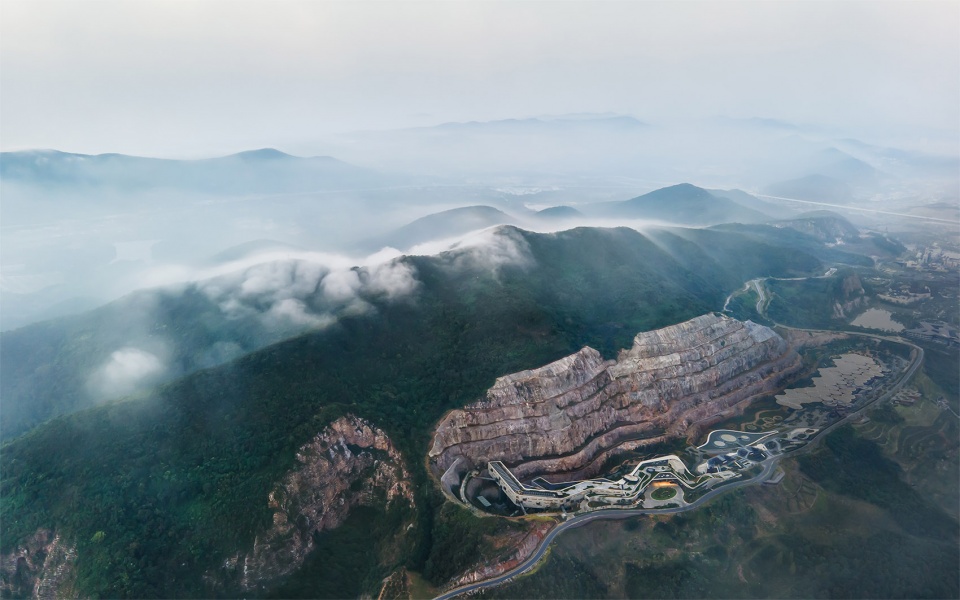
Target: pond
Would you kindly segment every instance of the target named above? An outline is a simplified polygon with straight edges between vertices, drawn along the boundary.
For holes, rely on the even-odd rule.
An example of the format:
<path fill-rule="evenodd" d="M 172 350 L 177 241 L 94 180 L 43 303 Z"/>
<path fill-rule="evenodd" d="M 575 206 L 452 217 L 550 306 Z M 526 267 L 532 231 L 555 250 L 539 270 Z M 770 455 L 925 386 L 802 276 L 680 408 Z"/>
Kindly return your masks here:
<path fill-rule="evenodd" d="M 776 397 L 777 404 L 795 409 L 803 409 L 803 404 L 821 402 L 828 406 L 850 406 L 854 401 L 856 391 L 863 388 L 870 380 L 883 374 L 883 367 L 871 357 L 856 353 L 847 353 L 833 359 L 836 366 L 818 369 L 818 375 L 813 378 L 813 387 L 789 388 Z"/>
<path fill-rule="evenodd" d="M 891 312 L 887 310 L 872 308 L 864 312 L 851 322 L 851 325 L 891 332 L 899 332 L 905 329 L 903 325 L 893 320 Z"/>

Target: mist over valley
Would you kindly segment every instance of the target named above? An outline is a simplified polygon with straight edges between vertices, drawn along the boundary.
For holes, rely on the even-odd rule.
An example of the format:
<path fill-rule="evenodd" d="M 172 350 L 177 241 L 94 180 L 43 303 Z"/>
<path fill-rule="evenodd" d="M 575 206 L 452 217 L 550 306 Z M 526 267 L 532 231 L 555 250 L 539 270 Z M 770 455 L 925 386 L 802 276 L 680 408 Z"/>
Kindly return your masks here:
<path fill-rule="evenodd" d="M 486 4 L 45 3 L 11 2 L 0 12 L 0 597 L 527 598 L 960 598 L 960 117 L 960 13 L 955 3 Z"/>

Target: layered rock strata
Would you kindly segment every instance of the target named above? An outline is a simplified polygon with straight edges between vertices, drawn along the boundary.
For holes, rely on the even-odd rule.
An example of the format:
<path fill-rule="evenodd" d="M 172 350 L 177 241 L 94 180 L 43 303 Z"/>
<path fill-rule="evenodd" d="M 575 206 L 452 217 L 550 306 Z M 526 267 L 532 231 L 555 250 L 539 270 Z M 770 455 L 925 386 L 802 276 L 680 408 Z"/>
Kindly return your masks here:
<path fill-rule="evenodd" d="M 459 459 L 458 472 L 498 459 L 509 465 L 518 476 L 553 473 L 592 475 L 602 466 L 602 460 L 610 450 L 636 448 L 679 436 L 699 434 L 698 426 L 718 420 L 724 411 L 781 387 L 783 379 L 801 368 L 800 356 L 779 335 L 764 326 L 709 313 L 678 325 L 636 335 L 632 349 L 621 351 L 616 361 L 604 361 L 599 353 L 590 347 L 543 367 L 498 378 L 483 400 L 448 414 L 437 426 L 430 455 L 431 464 L 442 474 Z"/>
<path fill-rule="evenodd" d="M 243 590 L 263 590 L 278 582 L 301 566 L 314 545 L 313 533 L 340 526 L 353 507 L 358 505 L 381 506 L 397 502 L 413 503 L 410 475 L 399 452 L 385 433 L 368 422 L 353 416 L 345 416 L 332 423 L 298 451 L 296 468 L 289 472 L 268 497 L 269 506 L 273 512 L 272 526 L 256 539 L 252 549 L 227 559 L 223 566 L 226 576 L 217 578 L 222 582 L 234 579 Z"/>

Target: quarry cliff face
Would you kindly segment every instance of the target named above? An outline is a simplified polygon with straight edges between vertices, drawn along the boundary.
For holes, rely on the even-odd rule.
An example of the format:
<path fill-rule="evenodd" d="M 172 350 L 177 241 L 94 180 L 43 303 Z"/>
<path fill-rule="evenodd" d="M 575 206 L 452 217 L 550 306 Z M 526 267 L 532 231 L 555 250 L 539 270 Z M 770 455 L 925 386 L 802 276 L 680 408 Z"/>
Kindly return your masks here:
<path fill-rule="evenodd" d="M 616 361 L 605 361 L 597 351 L 589 347 L 543 367 L 498 378 L 483 400 L 448 414 L 437 426 L 429 455 L 432 467 L 441 474 L 455 464 L 458 472 L 498 459 L 510 465 L 518 476 L 559 473 L 587 476 L 595 474 L 609 450 L 637 448 L 675 437 L 699 435 L 702 428 L 720 418 L 721 413 L 777 389 L 785 377 L 801 369 L 800 357 L 783 338 L 764 326 L 709 313 L 678 325 L 636 335 L 632 348 L 620 352 Z"/>
<path fill-rule="evenodd" d="M 290 471 L 269 495 L 267 501 L 273 513 L 272 527 L 257 537 L 252 548 L 227 559 L 219 576 L 213 578 L 220 585 L 233 583 L 244 590 L 265 590 L 299 568 L 314 545 L 313 533 L 341 526 L 352 507 L 360 505 L 381 506 L 401 501 L 413 505 L 413 495 L 410 485 L 410 475 L 399 452 L 385 433 L 368 422 L 348 415 L 333 422 L 298 451 L 296 467 Z"/>

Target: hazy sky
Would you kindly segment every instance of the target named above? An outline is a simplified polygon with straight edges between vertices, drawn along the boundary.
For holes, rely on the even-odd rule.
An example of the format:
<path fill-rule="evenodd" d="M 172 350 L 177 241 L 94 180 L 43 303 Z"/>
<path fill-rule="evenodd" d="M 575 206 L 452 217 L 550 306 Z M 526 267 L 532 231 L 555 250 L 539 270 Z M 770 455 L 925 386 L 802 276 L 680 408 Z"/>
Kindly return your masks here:
<path fill-rule="evenodd" d="M 0 143 L 3 149 L 52 148 L 88 153 L 113 152 L 168 156 L 200 156 L 251 148 L 308 142 L 338 131 L 403 127 L 455 120 L 482 120 L 575 112 L 618 112 L 650 121 L 714 116 L 758 116 L 843 126 L 856 133 L 957 136 L 960 129 L 960 12 L 959 2 L 797 2 L 626 3 L 296 2 L 55 2 L 4 0 L 0 4 Z"/>

